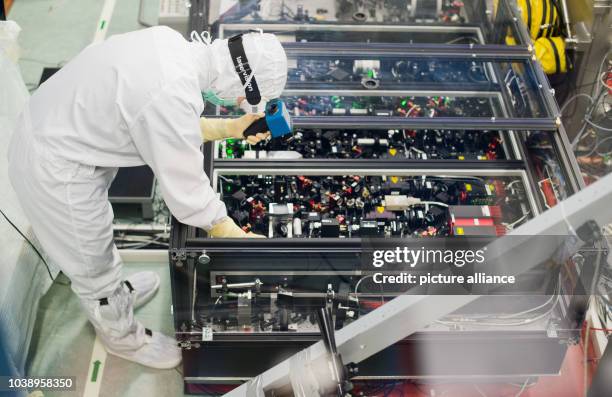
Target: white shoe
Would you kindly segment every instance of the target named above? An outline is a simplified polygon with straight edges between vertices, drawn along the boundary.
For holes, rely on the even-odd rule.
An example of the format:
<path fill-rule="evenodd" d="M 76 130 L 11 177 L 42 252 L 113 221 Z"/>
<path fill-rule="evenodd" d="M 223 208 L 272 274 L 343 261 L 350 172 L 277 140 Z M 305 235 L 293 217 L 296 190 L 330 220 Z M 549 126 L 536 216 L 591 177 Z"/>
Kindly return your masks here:
<path fill-rule="evenodd" d="M 136 296 L 135 289 L 130 288 L 126 283 L 122 283 L 109 297 L 97 300 L 81 300 L 82 305 L 97 334 L 108 353 L 155 369 L 167 369 L 176 367 L 181 361 L 181 352 L 174 338 L 146 329 L 139 321 L 135 320 L 133 313 L 133 303 Z"/>
<path fill-rule="evenodd" d="M 155 332 L 145 329 L 145 342 L 138 350 L 126 350 L 116 351 L 110 347 L 105 345 L 105 347 L 108 353 L 130 361 L 135 362 L 148 367 L 159 369 L 170 369 L 180 365 L 182 358 L 181 351 L 178 347 L 175 339 L 158 332 Z"/>
<path fill-rule="evenodd" d="M 128 285 L 128 288 L 133 288 L 134 298 L 134 310 L 139 308 L 151 300 L 155 295 L 160 285 L 160 278 L 158 274 L 152 271 L 143 271 L 141 272 L 135 273 L 127 277 L 125 281 Z"/>

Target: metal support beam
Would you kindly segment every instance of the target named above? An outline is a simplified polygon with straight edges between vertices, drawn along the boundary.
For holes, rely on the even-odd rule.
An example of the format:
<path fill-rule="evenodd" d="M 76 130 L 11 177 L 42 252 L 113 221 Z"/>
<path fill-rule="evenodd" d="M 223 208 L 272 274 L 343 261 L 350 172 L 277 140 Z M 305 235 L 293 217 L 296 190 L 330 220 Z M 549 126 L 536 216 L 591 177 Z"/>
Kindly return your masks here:
<path fill-rule="evenodd" d="M 292 118 L 294 128 L 327 128 L 331 129 L 340 128 L 363 129 L 371 129 L 375 127 L 379 129 L 441 129 L 464 130 L 502 130 L 525 131 L 558 131 L 557 119 L 549 118 L 502 118 L 456 117 L 412 118 L 394 116 L 390 117 L 379 117 L 375 118 L 366 116 L 301 116 Z M 219 118 L 219 116 L 206 116 L 210 118 Z"/>
<path fill-rule="evenodd" d="M 264 159 L 260 160 L 240 159 L 216 159 L 215 164 L 215 170 L 224 174 L 226 169 L 235 170 L 239 169 L 238 175 L 254 169 L 281 169 L 301 173 L 306 168 L 310 170 L 350 169 L 350 167 L 379 171 L 383 169 L 390 174 L 408 169 L 419 169 L 436 170 L 440 173 L 450 170 L 463 169 L 471 172 L 483 170 L 505 170 L 509 171 L 524 170 L 526 165 L 520 160 L 497 160 L 493 161 L 444 159 L 440 160 L 429 160 L 403 159 L 390 159 L 372 164 L 370 160 L 329 159 L 302 159 L 298 162 L 290 160 L 270 160 Z"/>
<path fill-rule="evenodd" d="M 208 1 L 204 0 L 191 0 L 189 10 L 189 24 L 188 30 L 186 33 L 187 37 L 190 32 L 194 31 L 200 32 L 204 31 L 208 31 Z"/>
<path fill-rule="evenodd" d="M 556 120 L 551 118 L 496 118 L 460 117 L 415 118 L 397 117 L 379 117 L 374 120 L 370 117 L 352 116 L 350 120 L 353 129 L 366 129 L 371 127 L 373 122 L 381 128 L 438 129 L 453 129 L 457 130 L 468 129 L 530 131 L 528 130 L 551 131 L 557 131 Z M 337 128 L 347 123 L 347 117 L 335 116 L 305 116 L 293 118 L 293 124 L 295 128 Z"/>
<path fill-rule="evenodd" d="M 467 58 L 485 61 L 516 60 L 528 60 L 532 58 L 531 48 L 526 45 L 509 46 L 494 44 L 483 45 L 471 44 L 457 44 L 451 45 L 429 44 L 378 43 L 348 43 L 288 42 L 283 45 L 288 57 L 309 55 L 319 57 L 332 53 L 341 56 L 362 55 L 376 56 L 382 58 L 399 57 L 456 58 Z"/>

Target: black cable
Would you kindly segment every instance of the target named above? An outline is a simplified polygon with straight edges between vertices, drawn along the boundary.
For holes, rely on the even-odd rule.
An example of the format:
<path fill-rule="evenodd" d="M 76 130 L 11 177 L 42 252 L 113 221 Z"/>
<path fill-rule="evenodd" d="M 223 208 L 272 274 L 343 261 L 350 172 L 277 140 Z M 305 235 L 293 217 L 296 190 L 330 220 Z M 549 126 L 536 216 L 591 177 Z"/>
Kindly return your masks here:
<path fill-rule="evenodd" d="M 557 25 L 555 27 L 555 31 L 559 34 L 566 38 L 568 37 L 567 32 L 567 31 L 564 19 L 565 17 L 563 13 L 561 11 L 558 0 L 552 0 L 552 3 L 557 12 L 558 17 L 557 21 Z"/>
<path fill-rule="evenodd" d="M 33 249 L 41 260 L 45 266 L 51 280 L 53 282 L 55 281 L 50 270 L 50 268 L 43 256 L 37 248 L 31 241 L 8 217 L 0 208 L 0 212 L 7 221 L 22 237 Z"/>

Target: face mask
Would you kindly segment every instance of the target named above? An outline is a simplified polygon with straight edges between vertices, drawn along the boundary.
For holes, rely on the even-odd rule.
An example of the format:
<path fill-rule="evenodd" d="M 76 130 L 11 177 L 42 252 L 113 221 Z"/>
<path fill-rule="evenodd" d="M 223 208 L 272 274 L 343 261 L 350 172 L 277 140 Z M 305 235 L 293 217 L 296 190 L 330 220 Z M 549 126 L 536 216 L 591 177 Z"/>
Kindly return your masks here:
<path fill-rule="evenodd" d="M 254 105 L 249 104 L 247 100 L 245 99 L 241 101 L 239 106 L 241 110 L 248 114 L 251 113 L 264 113 L 266 108 L 267 100 L 266 98 L 262 98 L 258 104 Z"/>
<path fill-rule="evenodd" d="M 202 92 L 202 98 L 206 101 L 216 106 L 231 107 L 236 106 L 237 102 L 237 99 L 230 99 L 220 98 L 214 91 L 208 90 L 210 91 Z M 242 101 L 245 102 L 247 101 Z"/>
<path fill-rule="evenodd" d="M 241 109 L 248 113 L 252 113 L 254 108 L 259 109 L 263 106 L 265 111 L 265 101 L 262 100 L 256 80 L 243 47 L 242 40 L 242 33 L 228 39 L 227 43 L 234 67 L 234 69 L 240 79 L 242 87 L 240 91 L 243 92 L 247 99 L 240 104 Z M 234 90 L 227 90 L 229 95 L 221 98 L 218 93 L 212 90 L 201 93 L 204 100 L 211 103 L 216 106 L 232 107 L 237 106 L 237 99 L 241 94 L 231 92 Z M 204 40 L 204 38 L 198 37 L 197 32 L 192 32 L 192 40 L 210 44 L 210 39 L 207 35 L 208 40 Z M 249 105 L 249 101 L 253 103 L 257 103 L 257 105 Z"/>

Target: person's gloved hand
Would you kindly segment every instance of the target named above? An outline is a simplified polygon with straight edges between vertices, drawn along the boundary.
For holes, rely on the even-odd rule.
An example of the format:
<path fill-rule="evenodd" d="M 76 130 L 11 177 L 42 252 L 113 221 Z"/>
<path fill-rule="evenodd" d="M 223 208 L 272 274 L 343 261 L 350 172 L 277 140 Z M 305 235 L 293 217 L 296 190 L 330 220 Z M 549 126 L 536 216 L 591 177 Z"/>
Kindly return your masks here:
<path fill-rule="evenodd" d="M 238 118 L 234 119 L 227 119 L 227 127 L 228 131 L 233 138 L 244 139 L 244 132 L 252 123 L 266 115 L 263 113 L 258 113 L 256 114 L 246 114 Z M 265 132 L 250 136 L 246 139 L 248 143 L 253 145 L 261 141 L 270 137 L 270 131 Z"/>
<path fill-rule="evenodd" d="M 240 228 L 231 218 L 225 217 L 223 220 L 215 224 L 208 232 L 209 236 L 215 238 L 266 238 L 264 236 L 257 234 L 251 232 L 247 233 Z"/>
<path fill-rule="evenodd" d="M 255 121 L 260 118 L 265 116 L 264 112 L 257 114 L 246 114 L 238 118 L 232 119 L 214 119 L 200 118 L 200 125 L 202 137 L 204 142 L 231 138 L 240 139 L 246 139 L 248 143 L 254 145 L 270 136 L 270 132 L 260 133 L 250 136 L 247 138 L 244 137 L 244 131 Z"/>

